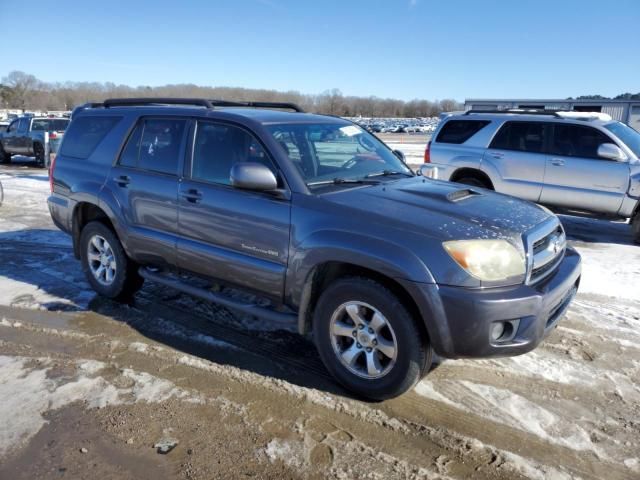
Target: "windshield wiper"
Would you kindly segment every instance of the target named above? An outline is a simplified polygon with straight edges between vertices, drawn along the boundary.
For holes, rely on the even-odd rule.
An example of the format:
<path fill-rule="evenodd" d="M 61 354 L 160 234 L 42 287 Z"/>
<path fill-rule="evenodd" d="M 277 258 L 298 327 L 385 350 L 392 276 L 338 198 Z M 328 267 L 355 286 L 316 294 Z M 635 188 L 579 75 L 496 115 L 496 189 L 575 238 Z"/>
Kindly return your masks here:
<path fill-rule="evenodd" d="M 383 176 L 404 175 L 409 177 L 413 177 L 414 176 L 412 173 L 400 171 L 388 170 L 383 170 L 383 171 L 375 173 L 368 174 L 365 178 L 369 178 Z"/>
<path fill-rule="evenodd" d="M 348 179 L 337 177 L 333 179 L 318 181 L 307 183 L 307 186 L 329 185 L 356 184 L 365 184 L 376 185 L 380 184 L 380 181 L 361 179 Z"/>

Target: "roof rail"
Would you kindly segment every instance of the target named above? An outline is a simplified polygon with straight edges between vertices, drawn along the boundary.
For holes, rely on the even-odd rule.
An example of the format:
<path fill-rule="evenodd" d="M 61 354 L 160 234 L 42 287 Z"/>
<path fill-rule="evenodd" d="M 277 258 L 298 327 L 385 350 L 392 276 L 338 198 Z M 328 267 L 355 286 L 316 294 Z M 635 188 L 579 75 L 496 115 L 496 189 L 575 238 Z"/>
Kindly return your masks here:
<path fill-rule="evenodd" d="M 181 98 L 159 97 L 150 97 L 146 98 L 114 98 L 105 100 L 101 105 L 105 108 L 120 106 L 154 105 L 178 105 L 201 106 L 207 108 L 213 108 L 211 102 L 205 99 L 195 98 Z"/>
<path fill-rule="evenodd" d="M 558 115 L 558 111 L 554 110 L 530 109 L 511 109 L 507 110 L 469 110 L 464 113 L 464 115 L 477 114 L 510 114 L 533 115 L 541 115 L 554 116 L 558 118 L 563 118 L 562 116 Z"/>
<path fill-rule="evenodd" d="M 305 113 L 303 109 L 294 103 L 288 102 L 266 102 L 252 101 L 242 102 L 211 99 L 213 100 L 209 100 L 213 106 L 224 107 L 243 107 L 254 108 L 277 109 L 286 109 L 301 113 Z"/>

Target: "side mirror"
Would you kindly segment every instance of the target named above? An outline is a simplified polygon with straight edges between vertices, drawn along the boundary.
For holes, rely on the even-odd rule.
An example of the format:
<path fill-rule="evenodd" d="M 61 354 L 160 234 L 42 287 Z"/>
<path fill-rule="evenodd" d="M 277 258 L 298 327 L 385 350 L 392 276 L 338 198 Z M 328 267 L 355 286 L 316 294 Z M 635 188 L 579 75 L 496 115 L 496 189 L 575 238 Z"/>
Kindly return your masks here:
<path fill-rule="evenodd" d="M 627 157 L 621 149 L 616 145 L 612 143 L 602 143 L 598 148 L 597 153 L 599 157 L 620 162 L 623 162 L 627 160 Z"/>
<path fill-rule="evenodd" d="M 430 164 L 424 164 L 419 168 L 417 174 L 427 178 L 435 179 L 438 179 L 439 175 L 438 167 Z"/>
<path fill-rule="evenodd" d="M 401 160 L 406 163 L 406 158 L 403 152 L 399 150 L 393 150 L 393 153 Z"/>
<path fill-rule="evenodd" d="M 277 189 L 277 179 L 271 170 L 266 166 L 260 163 L 250 162 L 238 162 L 232 168 L 230 174 L 231 185 L 236 188 L 258 191 L 272 191 Z"/>

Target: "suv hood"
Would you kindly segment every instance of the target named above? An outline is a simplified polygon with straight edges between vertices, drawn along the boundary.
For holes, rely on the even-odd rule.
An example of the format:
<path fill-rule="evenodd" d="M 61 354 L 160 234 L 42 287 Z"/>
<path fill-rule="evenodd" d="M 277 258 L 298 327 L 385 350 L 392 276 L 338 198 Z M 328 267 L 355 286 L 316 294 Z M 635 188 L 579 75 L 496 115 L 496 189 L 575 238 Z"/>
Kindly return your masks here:
<path fill-rule="evenodd" d="M 385 182 L 378 185 L 346 189 L 323 195 L 324 199 L 358 211 L 358 218 L 363 221 L 379 221 L 403 230 L 409 230 L 441 240 L 489 238 L 501 238 L 510 239 L 519 244 L 522 234 L 554 215 L 533 203 L 484 189 L 454 183 L 415 177 L 416 178 Z"/>

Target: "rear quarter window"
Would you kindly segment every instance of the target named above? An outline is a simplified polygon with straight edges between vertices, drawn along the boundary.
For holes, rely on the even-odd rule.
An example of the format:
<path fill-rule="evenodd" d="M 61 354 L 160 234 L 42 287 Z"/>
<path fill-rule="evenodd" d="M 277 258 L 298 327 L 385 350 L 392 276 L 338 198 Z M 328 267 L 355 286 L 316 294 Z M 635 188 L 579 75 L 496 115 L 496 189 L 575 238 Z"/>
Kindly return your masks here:
<path fill-rule="evenodd" d="M 81 159 L 87 159 L 106 136 L 123 117 L 91 116 L 83 116 L 73 120 L 66 131 L 60 155 Z"/>
<path fill-rule="evenodd" d="M 450 120 L 443 126 L 436 139 L 436 142 L 440 143 L 461 144 L 465 142 L 491 122 L 487 120 Z"/>

